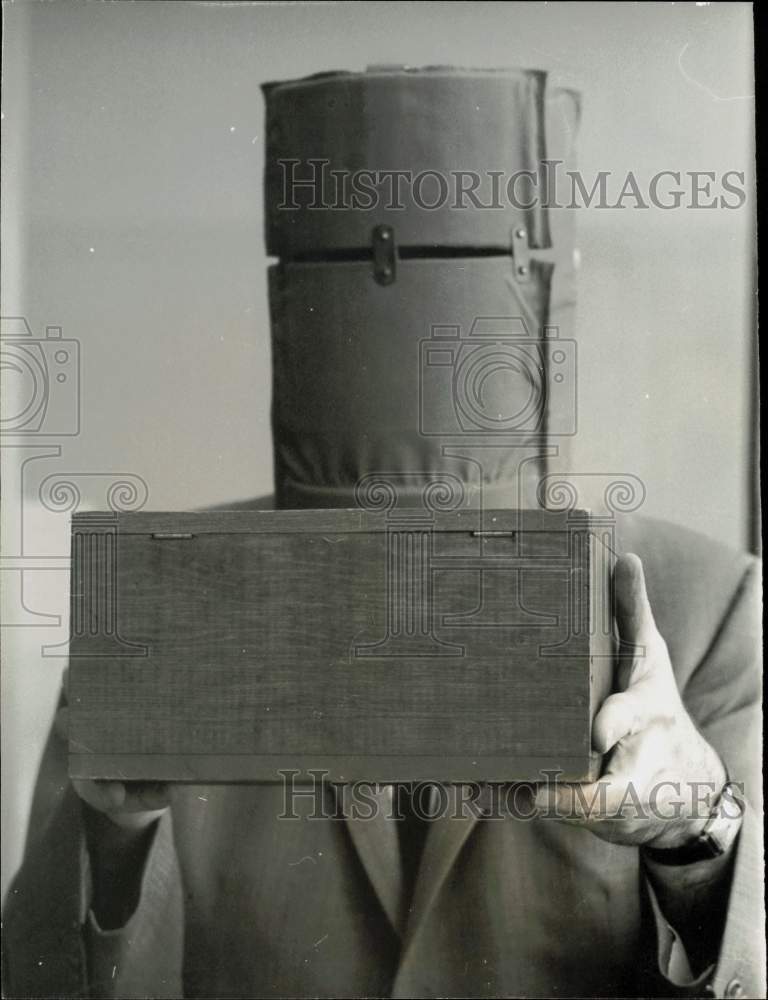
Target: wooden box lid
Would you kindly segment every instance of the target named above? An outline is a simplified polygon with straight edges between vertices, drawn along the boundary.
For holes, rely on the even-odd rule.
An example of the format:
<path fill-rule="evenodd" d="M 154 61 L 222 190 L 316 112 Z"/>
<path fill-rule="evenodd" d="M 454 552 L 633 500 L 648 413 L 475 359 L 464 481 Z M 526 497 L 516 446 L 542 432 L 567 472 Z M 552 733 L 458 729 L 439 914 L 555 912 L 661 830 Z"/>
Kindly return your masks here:
<path fill-rule="evenodd" d="M 597 761 L 590 744 L 591 720 L 610 683 L 612 646 L 607 584 L 611 555 L 585 512 L 449 510 L 441 494 L 427 494 L 421 509 L 400 509 L 384 491 L 375 491 L 366 510 L 187 513 L 78 514 L 74 517 L 70 662 L 70 768 L 73 777 L 187 781 L 278 781 L 283 769 L 321 769 L 337 780 L 540 781 L 542 769 L 554 769 L 573 780 L 596 776 Z"/>

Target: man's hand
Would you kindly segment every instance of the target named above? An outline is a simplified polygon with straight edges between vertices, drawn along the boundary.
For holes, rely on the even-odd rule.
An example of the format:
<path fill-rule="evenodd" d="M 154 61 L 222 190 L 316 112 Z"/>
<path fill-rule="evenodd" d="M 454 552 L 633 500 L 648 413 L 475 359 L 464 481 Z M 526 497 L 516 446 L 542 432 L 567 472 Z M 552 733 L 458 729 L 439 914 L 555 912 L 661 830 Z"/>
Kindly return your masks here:
<path fill-rule="evenodd" d="M 619 844 L 674 848 L 694 839 L 703 829 L 712 806 L 727 780 L 722 762 L 694 725 L 680 698 L 666 645 L 657 629 L 646 592 L 642 563 L 635 554 L 619 558 L 614 571 L 620 651 L 617 667 L 617 692 L 608 697 L 593 721 L 593 748 L 609 757 L 603 774 L 597 782 L 586 784 L 555 784 L 540 786 L 535 803 L 540 810 L 589 828 L 599 837 Z"/>
<path fill-rule="evenodd" d="M 73 779 L 72 783 L 77 795 L 91 808 L 84 811 L 83 818 L 86 840 L 91 861 L 92 900 L 90 906 L 102 930 L 111 930 L 123 927 L 135 911 L 140 897 L 143 870 L 154 834 L 151 827 L 170 805 L 168 785 L 133 782 L 77 780 Z M 68 672 L 65 671 L 63 682 L 63 703 L 57 712 L 54 725 L 60 738 L 68 741 Z"/>
<path fill-rule="evenodd" d="M 81 780 L 73 779 L 72 784 L 79 797 L 93 809 L 109 818 L 116 825 L 127 831 L 141 831 L 154 822 L 170 804 L 168 785 L 156 783 Z M 57 733 L 61 739 L 68 742 L 68 693 L 67 689 L 68 671 L 65 671 L 63 680 L 64 704 L 57 712 L 54 725 Z"/>

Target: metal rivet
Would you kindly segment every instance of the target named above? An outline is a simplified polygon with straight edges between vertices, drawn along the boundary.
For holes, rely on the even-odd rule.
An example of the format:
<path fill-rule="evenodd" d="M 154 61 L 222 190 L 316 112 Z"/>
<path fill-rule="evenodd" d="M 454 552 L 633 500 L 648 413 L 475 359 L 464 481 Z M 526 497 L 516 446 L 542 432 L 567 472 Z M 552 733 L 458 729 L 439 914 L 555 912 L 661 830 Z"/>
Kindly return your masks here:
<path fill-rule="evenodd" d="M 516 272 L 522 276 L 524 276 L 528 274 L 528 268 L 523 265 L 519 265 Z"/>
<path fill-rule="evenodd" d="M 395 233 L 392 227 L 388 225 L 378 225 L 373 228 L 371 235 L 372 245 L 371 243 L 373 270 L 373 277 L 380 284 L 389 285 L 395 281 L 396 269 L 396 240 Z"/>
<path fill-rule="evenodd" d="M 515 236 L 520 239 L 526 238 L 527 233 L 524 228 L 518 228 L 515 232 Z"/>

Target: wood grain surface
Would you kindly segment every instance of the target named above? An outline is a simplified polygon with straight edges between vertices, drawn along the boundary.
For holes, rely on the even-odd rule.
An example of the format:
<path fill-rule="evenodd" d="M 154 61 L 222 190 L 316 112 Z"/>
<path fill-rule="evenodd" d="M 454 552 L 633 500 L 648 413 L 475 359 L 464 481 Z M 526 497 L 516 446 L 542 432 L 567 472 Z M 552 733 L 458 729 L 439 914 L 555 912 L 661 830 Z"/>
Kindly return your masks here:
<path fill-rule="evenodd" d="M 612 641 L 607 582 L 611 561 L 610 536 L 584 512 L 497 511 L 449 513 L 328 510 L 191 513 L 77 514 L 73 520 L 72 631 L 70 646 L 70 766 L 72 776 L 183 781 L 277 781 L 280 769 L 327 769 L 334 780 L 534 780 L 542 769 L 561 769 L 568 779 L 592 777 L 598 764 L 590 748 L 591 718 L 610 685 Z"/>

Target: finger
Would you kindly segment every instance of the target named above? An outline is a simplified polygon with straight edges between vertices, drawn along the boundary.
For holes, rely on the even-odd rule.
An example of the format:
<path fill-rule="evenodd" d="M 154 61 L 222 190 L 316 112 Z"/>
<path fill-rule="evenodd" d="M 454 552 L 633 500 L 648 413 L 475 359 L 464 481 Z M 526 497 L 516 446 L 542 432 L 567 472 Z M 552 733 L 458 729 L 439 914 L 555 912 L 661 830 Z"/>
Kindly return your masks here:
<path fill-rule="evenodd" d="M 642 808 L 637 802 L 635 789 L 628 781 L 602 778 L 595 783 L 559 783 L 542 786 L 537 792 L 535 799 L 536 808 L 550 817 L 581 824 L 596 823 L 628 818 L 622 813 L 628 809 L 632 814 L 633 806 L 635 813 Z M 630 818 L 637 818 L 630 814 Z"/>
<path fill-rule="evenodd" d="M 647 592 L 642 563 L 637 555 L 630 553 L 620 557 L 617 561 L 614 570 L 614 586 L 616 602 L 616 614 L 619 637 L 622 642 L 630 645 L 641 646 L 648 643 L 656 630 L 655 623 Z"/>
<path fill-rule="evenodd" d="M 78 795 L 89 805 L 98 811 L 106 813 L 121 809 L 125 801 L 126 795 L 125 788 L 122 782 L 112 781 L 97 781 L 73 779 L 72 783 Z"/>
<path fill-rule="evenodd" d="M 592 740 L 594 748 L 598 753 L 605 754 L 623 739 L 638 733 L 648 726 L 656 710 L 653 702 L 651 685 L 641 679 L 624 692 L 611 695 L 604 701 L 593 722 Z"/>
<path fill-rule="evenodd" d="M 123 808 L 127 812 L 157 811 L 167 808 L 170 803 L 169 790 L 168 785 L 161 783 L 131 783 L 126 784 L 126 796 Z"/>

